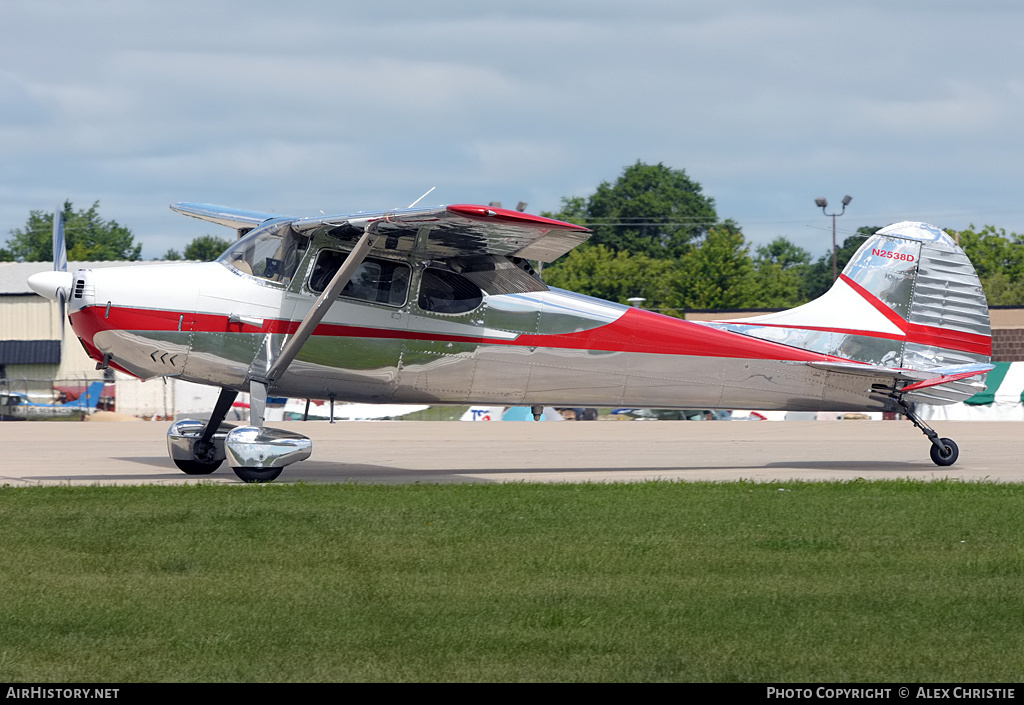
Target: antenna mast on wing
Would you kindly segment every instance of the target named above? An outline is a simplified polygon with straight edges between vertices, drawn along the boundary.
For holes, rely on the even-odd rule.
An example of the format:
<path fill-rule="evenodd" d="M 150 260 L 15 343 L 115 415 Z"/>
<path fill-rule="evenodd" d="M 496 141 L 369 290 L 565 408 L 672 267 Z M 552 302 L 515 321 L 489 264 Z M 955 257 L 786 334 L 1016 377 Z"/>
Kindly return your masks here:
<path fill-rule="evenodd" d="M 430 189 L 414 202 L 407 207 L 409 208 L 413 208 L 428 195 L 434 190 L 436 189 L 436 185 Z"/>

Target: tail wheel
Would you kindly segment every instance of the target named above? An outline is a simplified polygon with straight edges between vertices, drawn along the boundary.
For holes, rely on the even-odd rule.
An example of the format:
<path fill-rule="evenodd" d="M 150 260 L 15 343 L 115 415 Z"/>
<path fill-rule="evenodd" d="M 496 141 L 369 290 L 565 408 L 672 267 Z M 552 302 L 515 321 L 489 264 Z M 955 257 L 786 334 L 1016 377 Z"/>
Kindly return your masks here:
<path fill-rule="evenodd" d="M 958 458 L 959 452 L 957 444 L 952 439 L 946 438 L 942 438 L 937 440 L 941 448 L 933 443 L 930 452 L 931 458 L 934 463 L 939 466 L 949 466 L 954 464 Z"/>
<path fill-rule="evenodd" d="M 250 483 L 265 483 L 273 481 L 281 474 L 283 467 L 258 468 L 252 467 L 232 467 L 233 471 L 243 482 Z"/>

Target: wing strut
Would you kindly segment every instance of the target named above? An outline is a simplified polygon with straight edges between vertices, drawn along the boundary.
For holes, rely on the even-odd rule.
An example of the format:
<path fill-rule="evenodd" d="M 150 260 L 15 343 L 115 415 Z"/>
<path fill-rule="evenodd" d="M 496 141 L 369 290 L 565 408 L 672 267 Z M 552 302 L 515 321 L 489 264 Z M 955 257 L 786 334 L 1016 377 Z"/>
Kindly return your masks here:
<path fill-rule="evenodd" d="M 376 240 L 378 220 L 366 225 L 363 234 L 324 290 L 264 375 L 254 375 L 250 377 L 250 424 L 262 428 L 264 419 L 266 401 L 269 387 L 274 381 L 291 363 L 365 259 Z"/>

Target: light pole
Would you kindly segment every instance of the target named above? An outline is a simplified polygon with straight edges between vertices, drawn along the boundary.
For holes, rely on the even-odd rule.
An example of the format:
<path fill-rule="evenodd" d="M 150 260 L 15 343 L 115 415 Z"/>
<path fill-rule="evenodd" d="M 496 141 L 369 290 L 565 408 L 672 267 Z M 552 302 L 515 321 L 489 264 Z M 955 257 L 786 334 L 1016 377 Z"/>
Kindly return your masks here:
<path fill-rule="evenodd" d="M 835 218 L 844 214 L 846 206 L 852 201 L 852 197 L 846 194 L 842 200 L 842 210 L 838 213 L 828 214 L 825 210 L 828 204 L 827 199 L 823 197 L 815 199 L 816 206 L 822 208 L 824 215 L 832 217 L 832 239 L 833 251 L 832 255 L 833 265 L 833 281 L 837 280 L 837 268 L 836 227 Z"/>

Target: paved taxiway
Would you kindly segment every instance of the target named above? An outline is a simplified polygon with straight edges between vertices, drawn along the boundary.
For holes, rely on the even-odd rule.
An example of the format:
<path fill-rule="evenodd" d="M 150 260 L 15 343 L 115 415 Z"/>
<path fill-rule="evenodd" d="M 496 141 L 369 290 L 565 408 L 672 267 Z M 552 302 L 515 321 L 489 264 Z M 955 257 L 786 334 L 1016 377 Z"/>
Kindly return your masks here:
<path fill-rule="evenodd" d="M 928 458 L 929 441 L 908 422 L 839 421 L 835 422 L 640 422 L 490 423 L 396 422 L 287 422 L 274 425 L 306 434 L 315 441 L 312 458 L 286 468 L 278 481 L 381 483 L 543 481 L 551 482 L 628 481 L 648 479 L 699 480 L 836 480 L 893 478 L 986 480 L 1024 483 L 1024 423 L 948 422 L 935 424 L 941 436 L 953 438 L 960 446 L 960 460 L 950 468 L 938 468 Z M 0 485 L 22 486 L 60 484 L 166 484 L 201 481 L 240 483 L 225 463 L 214 474 L 196 479 L 179 472 L 167 456 L 165 436 L 169 422 L 104 423 L 0 422 Z"/>

